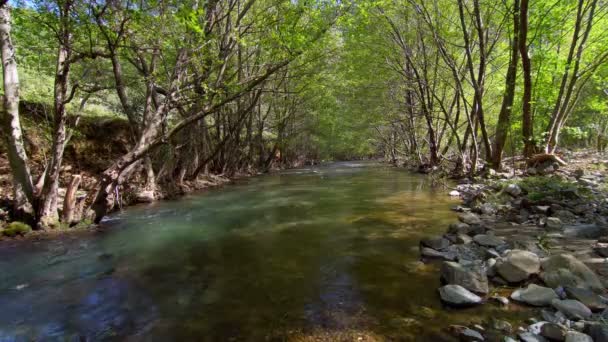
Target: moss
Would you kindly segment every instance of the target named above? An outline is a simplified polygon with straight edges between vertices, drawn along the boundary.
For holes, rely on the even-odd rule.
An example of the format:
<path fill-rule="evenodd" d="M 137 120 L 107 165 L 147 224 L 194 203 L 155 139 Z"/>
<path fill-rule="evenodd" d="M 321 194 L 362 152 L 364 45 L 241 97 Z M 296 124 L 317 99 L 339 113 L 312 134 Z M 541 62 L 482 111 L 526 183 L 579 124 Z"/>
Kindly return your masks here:
<path fill-rule="evenodd" d="M 84 219 L 72 227 L 74 229 L 85 229 L 89 227 L 93 224 L 93 221 L 89 219 Z"/>
<path fill-rule="evenodd" d="M 543 176 L 536 176 L 532 177 L 527 177 L 518 183 L 520 186 L 527 194 L 528 199 L 535 201 L 550 198 L 558 200 L 581 197 L 589 197 L 590 193 L 588 189 L 579 185 L 579 184 L 565 180 L 559 177 Z"/>
<path fill-rule="evenodd" d="M 24 235 L 30 232 L 32 228 L 28 225 L 22 222 L 16 221 L 10 223 L 7 227 L 2 230 L 2 234 L 6 236 L 13 237 L 17 236 L 18 235 Z"/>

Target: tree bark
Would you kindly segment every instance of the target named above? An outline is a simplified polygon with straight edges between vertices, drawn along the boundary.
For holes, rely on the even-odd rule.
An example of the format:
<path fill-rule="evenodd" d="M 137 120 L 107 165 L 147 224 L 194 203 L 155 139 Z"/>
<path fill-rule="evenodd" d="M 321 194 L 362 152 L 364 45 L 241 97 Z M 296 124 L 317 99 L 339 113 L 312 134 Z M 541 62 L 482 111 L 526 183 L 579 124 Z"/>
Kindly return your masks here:
<path fill-rule="evenodd" d="M 0 44 L 3 69 L 3 84 L 4 88 L 2 120 L 7 147 L 8 156 L 12 174 L 13 182 L 14 210 L 14 217 L 32 224 L 35 220 L 35 210 L 34 189 L 31 175 L 27 161 L 27 155 L 24 147 L 22 131 L 19 114 L 19 80 L 14 48 L 11 37 L 11 22 L 10 7 L 7 1 L 1 1 L 0 6 Z"/>

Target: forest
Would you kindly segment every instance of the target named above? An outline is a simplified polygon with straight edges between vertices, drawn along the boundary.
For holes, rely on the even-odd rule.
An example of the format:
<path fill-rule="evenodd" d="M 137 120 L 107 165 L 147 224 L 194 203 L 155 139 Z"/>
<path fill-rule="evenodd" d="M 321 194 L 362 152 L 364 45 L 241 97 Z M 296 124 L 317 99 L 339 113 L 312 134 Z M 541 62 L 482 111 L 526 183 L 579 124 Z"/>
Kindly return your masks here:
<path fill-rule="evenodd" d="M 405 163 L 426 170 L 444 169 L 459 177 L 472 177 L 488 169 L 500 170 L 506 158 L 551 158 L 566 150 L 591 149 L 603 151 L 608 141 L 608 3 L 598 0 L 498 0 L 360 0 L 356 1 L 304 0 L 107 1 L 55 0 L 15 1 L 0 4 L 3 81 L 3 154 L 8 161 L 12 190 L 7 192 L 11 217 L 31 224 L 35 229 L 47 229 L 87 220 L 98 222 L 119 204 L 119 190 L 131 183 L 154 200 L 165 188 L 180 188 L 184 183 L 211 174 L 230 176 L 337 160 L 380 158 L 401 165 Z M 79 166 L 66 165 L 86 125 L 110 120 L 121 123 L 117 126 L 95 126 L 102 146 L 120 135 L 120 148 L 102 159 L 105 164 L 94 169 L 94 181 L 85 185 L 86 196 L 76 196 L 80 183 Z M 94 153 L 80 158 L 100 159 Z"/>

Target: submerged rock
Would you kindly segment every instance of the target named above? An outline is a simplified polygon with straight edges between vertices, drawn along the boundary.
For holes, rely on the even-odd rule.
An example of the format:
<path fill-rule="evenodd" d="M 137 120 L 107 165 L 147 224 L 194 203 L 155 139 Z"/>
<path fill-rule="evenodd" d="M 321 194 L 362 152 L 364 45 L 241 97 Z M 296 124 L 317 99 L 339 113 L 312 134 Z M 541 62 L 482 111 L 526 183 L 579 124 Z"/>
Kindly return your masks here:
<path fill-rule="evenodd" d="M 539 335 L 528 332 L 523 332 L 518 335 L 519 339 L 523 342 L 549 342 L 545 338 Z"/>
<path fill-rule="evenodd" d="M 495 267 L 498 274 L 503 278 L 509 282 L 516 283 L 525 280 L 532 275 L 539 273 L 541 264 L 538 256 L 534 253 L 522 250 L 512 250 L 503 257 L 498 259 Z"/>
<path fill-rule="evenodd" d="M 554 290 L 550 288 L 539 286 L 535 284 L 529 284 L 528 287 L 516 290 L 510 295 L 513 300 L 535 306 L 546 306 L 551 305 L 553 300 L 558 299 L 558 297 Z"/>
<path fill-rule="evenodd" d="M 489 291 L 487 275 L 484 269 L 479 265 L 472 265 L 467 267 L 455 262 L 443 262 L 441 269 L 441 279 L 447 284 L 452 284 L 459 285 L 470 291 L 481 294 L 487 294 Z"/>
<path fill-rule="evenodd" d="M 541 277 L 545 284 L 551 287 L 556 288 L 560 286 L 564 286 L 584 288 L 590 289 L 594 291 L 603 291 L 604 287 L 596 274 L 583 263 L 570 254 L 562 254 L 552 256 L 542 262 L 542 270 Z"/>
<path fill-rule="evenodd" d="M 446 285 L 438 289 L 439 291 L 440 297 L 443 302 L 452 306 L 459 307 L 463 307 L 477 305 L 482 303 L 482 298 L 476 295 L 463 287 L 459 285 Z"/>
<path fill-rule="evenodd" d="M 566 315 L 570 319 L 575 320 L 588 319 L 592 314 L 591 310 L 582 303 L 576 300 L 564 300 L 554 299 L 551 304 L 554 308 L 560 311 Z"/>

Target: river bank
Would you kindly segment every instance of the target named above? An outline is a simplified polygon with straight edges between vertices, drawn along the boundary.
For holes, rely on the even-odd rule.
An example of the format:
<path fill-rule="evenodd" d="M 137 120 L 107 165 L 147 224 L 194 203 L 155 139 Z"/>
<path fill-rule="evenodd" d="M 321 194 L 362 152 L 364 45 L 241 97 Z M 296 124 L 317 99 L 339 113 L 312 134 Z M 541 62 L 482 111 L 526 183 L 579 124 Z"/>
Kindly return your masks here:
<path fill-rule="evenodd" d="M 452 326 L 454 334 L 465 341 L 546 341 L 608 341 L 608 298 L 605 287 L 608 283 L 608 225 L 606 221 L 608 206 L 604 171 L 608 163 L 601 155 L 580 153 L 571 155 L 568 164 L 563 166 L 551 161 L 540 163 L 523 171 L 513 169 L 503 173 L 489 172 L 484 179 L 460 182 L 448 195 L 462 198 L 462 204 L 453 208 L 458 214 L 458 222 L 451 223 L 444 235 L 421 239 L 420 254 L 425 261 L 442 263 L 439 275 L 443 286 L 438 289 L 439 298 L 446 306 L 455 307 L 486 305 L 508 306 L 517 305 L 529 309 L 532 320 L 515 325 L 489 318 L 485 325 Z"/>

